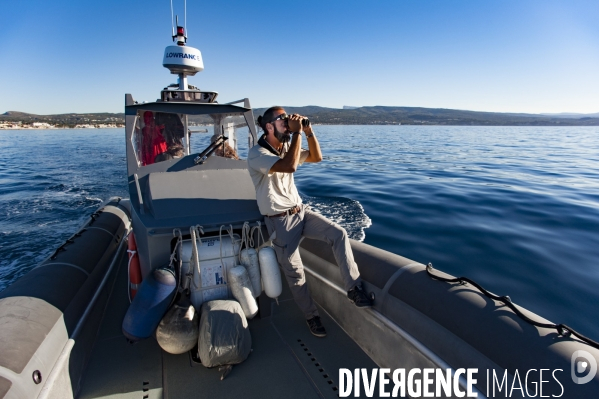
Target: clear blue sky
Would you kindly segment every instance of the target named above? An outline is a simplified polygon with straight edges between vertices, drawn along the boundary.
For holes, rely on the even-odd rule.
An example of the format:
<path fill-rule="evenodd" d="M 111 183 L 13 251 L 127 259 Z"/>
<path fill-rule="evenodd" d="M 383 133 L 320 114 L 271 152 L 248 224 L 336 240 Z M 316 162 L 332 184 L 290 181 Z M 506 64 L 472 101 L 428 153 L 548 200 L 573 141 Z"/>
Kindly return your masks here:
<path fill-rule="evenodd" d="M 221 103 L 249 96 L 254 107 L 281 105 L 316 105 L 329 107 L 381 105 L 446 108 L 504 112 L 599 112 L 599 1 L 553 0 L 391 1 L 209 1 L 189 0 L 187 6 L 188 44 L 201 50 L 206 68 L 189 82 L 206 90 L 218 91 Z M 177 79 L 161 66 L 164 47 L 171 44 L 170 0 L 123 1 L 7 0 L 2 5 L 0 19 L 0 113 L 11 110 L 42 114 L 74 112 L 123 112 L 124 93 L 132 93 L 136 100 L 155 101 L 161 89 Z M 173 0 L 176 13 L 183 17 L 183 0 Z"/>

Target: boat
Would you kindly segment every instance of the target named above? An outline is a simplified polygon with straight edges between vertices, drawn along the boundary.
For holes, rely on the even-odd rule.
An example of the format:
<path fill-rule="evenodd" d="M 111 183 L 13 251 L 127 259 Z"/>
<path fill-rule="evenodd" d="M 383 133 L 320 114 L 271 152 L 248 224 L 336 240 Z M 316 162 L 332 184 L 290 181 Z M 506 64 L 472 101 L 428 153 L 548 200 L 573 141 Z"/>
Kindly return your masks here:
<path fill-rule="evenodd" d="M 249 98 L 220 104 L 216 100 L 219 93 L 197 89 L 187 79 L 204 69 L 200 51 L 188 46 L 184 27 L 176 26 L 175 45 L 167 47 L 162 64 L 178 77 L 178 83 L 162 90 L 158 101 L 137 103 L 130 93 L 125 96 L 126 127 L 125 132 L 129 198 L 111 198 L 99 207 L 77 231 L 47 259 L 0 294 L 0 398 L 256 398 L 417 397 L 538 397 L 591 398 L 599 393 L 599 345 L 564 325 L 557 325 L 513 303 L 509 297 L 494 295 L 467 278 L 455 278 L 432 267 L 354 240 L 351 245 L 366 288 L 374 298 L 373 308 L 359 310 L 348 301 L 331 248 L 326 243 L 306 238 L 300 248 L 310 289 L 328 332 L 327 338 L 312 337 L 285 283 L 278 299 L 259 294 L 257 316 L 247 322 L 253 345 L 248 359 L 225 372 L 202 366 L 195 348 L 179 355 L 164 351 L 153 335 L 134 344 L 123 332 L 123 322 L 131 305 L 132 292 L 141 288 L 130 278 L 131 258 L 138 255 L 142 282 L 156 270 L 172 265 L 178 242 L 191 241 L 193 233 L 222 242 L 223 228 L 233 237 L 241 236 L 247 223 L 257 237 L 267 235 L 245 159 L 238 159 L 238 132 L 247 131 L 248 146 L 257 144 L 258 134 Z M 200 122 L 208 120 L 213 127 L 212 137 L 204 151 L 193 153 L 190 143 Z M 231 298 L 227 287 L 218 294 Z M 136 246 L 130 248 L 134 233 Z"/>

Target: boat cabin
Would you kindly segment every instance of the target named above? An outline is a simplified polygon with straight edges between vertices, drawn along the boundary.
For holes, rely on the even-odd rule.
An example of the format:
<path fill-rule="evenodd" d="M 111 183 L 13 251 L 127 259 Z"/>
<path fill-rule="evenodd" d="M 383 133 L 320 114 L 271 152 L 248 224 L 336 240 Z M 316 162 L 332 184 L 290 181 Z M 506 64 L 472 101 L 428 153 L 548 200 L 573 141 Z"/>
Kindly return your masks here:
<path fill-rule="evenodd" d="M 213 103 L 216 96 L 211 92 L 205 96 L 199 91 L 184 91 L 166 90 L 161 97 L 167 99 L 151 103 L 137 103 L 130 94 L 126 94 L 126 144 L 128 185 L 132 208 L 133 229 L 136 234 L 143 276 L 151 270 L 168 263 L 172 248 L 173 230 L 178 229 L 187 233 L 191 226 L 201 225 L 205 233 L 215 232 L 223 225 L 230 225 L 239 230 L 244 222 L 254 222 L 263 220 L 257 206 L 254 187 L 247 168 L 246 151 L 258 142 L 253 113 L 248 99 L 226 104 Z M 182 94 L 194 94 L 186 97 Z"/>

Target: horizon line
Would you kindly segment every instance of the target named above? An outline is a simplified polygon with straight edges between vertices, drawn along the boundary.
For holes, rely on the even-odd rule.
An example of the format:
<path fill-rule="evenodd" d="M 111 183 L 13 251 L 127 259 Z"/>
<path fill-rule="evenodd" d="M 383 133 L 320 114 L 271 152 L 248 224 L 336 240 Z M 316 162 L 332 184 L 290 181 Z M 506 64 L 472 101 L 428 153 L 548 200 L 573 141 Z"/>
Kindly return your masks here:
<path fill-rule="evenodd" d="M 355 106 L 345 105 L 339 108 L 316 105 L 303 105 L 299 106 L 295 105 L 286 105 L 282 107 L 292 108 L 315 107 L 332 109 L 337 110 L 353 110 L 363 108 L 372 108 L 376 107 L 391 108 L 410 108 L 433 109 L 437 109 L 457 111 L 475 112 L 480 113 L 509 114 L 543 115 L 562 115 L 599 116 L 599 111 L 587 113 L 563 111 L 561 112 L 541 112 L 537 113 L 521 111 L 484 111 L 464 109 L 439 107 L 408 106 L 386 105 L 377 105 Z M 9 110 L 3 112 L 0 116 L 7 116 L 6 114 L 12 112 L 33 115 L 45 116 L 75 114 L 75 115 L 82 114 L 119 114 L 124 113 L 124 110 L 119 112 L 102 111 L 86 112 L 65 112 L 40 114 L 22 111 Z M 268 106 L 255 106 L 251 109 L 269 108 L 274 105 Z M 343 108 L 345 107 L 352 107 L 350 108 Z"/>

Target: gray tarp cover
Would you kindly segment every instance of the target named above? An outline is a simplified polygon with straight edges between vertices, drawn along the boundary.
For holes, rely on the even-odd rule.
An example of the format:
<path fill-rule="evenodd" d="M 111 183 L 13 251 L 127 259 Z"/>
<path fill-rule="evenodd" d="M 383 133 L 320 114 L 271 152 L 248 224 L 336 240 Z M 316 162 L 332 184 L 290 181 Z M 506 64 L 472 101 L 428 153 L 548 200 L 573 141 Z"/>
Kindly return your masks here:
<path fill-rule="evenodd" d="M 230 364 L 237 364 L 243 362 L 248 356 L 251 350 L 251 337 L 245 316 L 239 303 L 231 300 L 215 300 L 202 304 L 198 345 L 199 356 L 202 363 L 205 367 L 212 367 Z"/>

